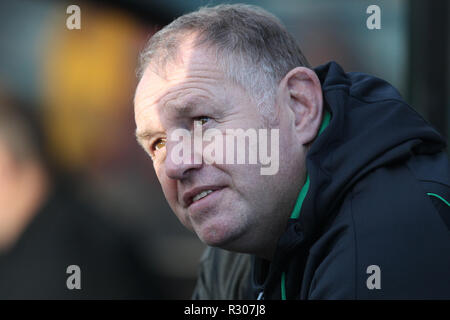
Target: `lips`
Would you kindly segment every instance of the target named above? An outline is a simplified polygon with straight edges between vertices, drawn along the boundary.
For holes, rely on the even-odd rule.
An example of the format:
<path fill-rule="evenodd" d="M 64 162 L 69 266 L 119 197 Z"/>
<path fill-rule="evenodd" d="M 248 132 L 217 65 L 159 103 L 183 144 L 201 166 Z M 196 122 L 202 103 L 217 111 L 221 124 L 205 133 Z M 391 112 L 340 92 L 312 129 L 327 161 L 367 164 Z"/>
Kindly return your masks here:
<path fill-rule="evenodd" d="M 200 187 L 195 187 L 184 193 L 183 198 L 183 202 L 185 207 L 188 207 L 193 203 L 207 196 L 215 191 L 225 188 L 222 186 L 198 186 Z"/>
<path fill-rule="evenodd" d="M 213 192 L 213 190 L 205 190 L 207 191 L 203 191 L 192 198 L 193 202 L 195 202 L 205 197 L 209 194 Z"/>

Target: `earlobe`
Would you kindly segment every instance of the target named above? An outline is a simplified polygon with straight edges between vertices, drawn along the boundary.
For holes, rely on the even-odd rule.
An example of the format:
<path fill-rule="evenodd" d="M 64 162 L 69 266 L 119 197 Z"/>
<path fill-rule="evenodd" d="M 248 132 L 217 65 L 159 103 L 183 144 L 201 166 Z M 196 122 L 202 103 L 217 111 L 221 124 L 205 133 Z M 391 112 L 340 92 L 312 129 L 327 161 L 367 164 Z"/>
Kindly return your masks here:
<path fill-rule="evenodd" d="M 302 144 L 307 144 L 313 141 L 318 133 L 322 117 L 322 110 L 323 106 L 322 91 L 319 79 L 313 70 L 303 67 L 297 67 L 290 71 L 285 77 L 280 84 L 284 84 L 285 92 L 285 97 L 288 107 L 293 114 L 295 120 L 294 124 L 297 136 Z"/>

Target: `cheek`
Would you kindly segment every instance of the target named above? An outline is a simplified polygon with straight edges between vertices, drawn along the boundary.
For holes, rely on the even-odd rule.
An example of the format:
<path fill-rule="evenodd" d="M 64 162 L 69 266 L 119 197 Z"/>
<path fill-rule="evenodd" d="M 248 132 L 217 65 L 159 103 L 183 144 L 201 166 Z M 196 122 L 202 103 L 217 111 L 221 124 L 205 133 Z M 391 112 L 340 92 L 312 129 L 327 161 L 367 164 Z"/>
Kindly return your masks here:
<path fill-rule="evenodd" d="M 250 165 L 237 164 L 233 165 L 226 165 L 221 168 L 224 172 L 226 172 L 231 179 L 232 183 L 231 188 L 239 195 L 239 199 L 244 202 L 239 205 L 249 205 L 252 207 L 258 204 L 260 200 L 260 197 L 264 197 L 264 192 L 267 188 L 267 185 L 265 185 L 265 176 L 260 175 L 260 165 Z"/>
<path fill-rule="evenodd" d="M 160 166 L 159 168 L 155 166 L 155 171 L 163 191 L 165 197 L 170 206 L 174 209 L 173 207 L 177 201 L 177 184 L 176 180 L 171 179 L 164 173 L 164 169 Z"/>
<path fill-rule="evenodd" d="M 178 200 L 178 193 L 177 180 L 172 179 L 168 178 L 166 174 L 160 174 L 165 170 L 158 171 L 157 169 L 156 173 L 162 188 L 166 200 L 173 212 L 181 222 L 184 226 L 191 230 L 192 230 L 192 226 L 190 221 L 187 216 L 185 210 L 181 206 Z"/>

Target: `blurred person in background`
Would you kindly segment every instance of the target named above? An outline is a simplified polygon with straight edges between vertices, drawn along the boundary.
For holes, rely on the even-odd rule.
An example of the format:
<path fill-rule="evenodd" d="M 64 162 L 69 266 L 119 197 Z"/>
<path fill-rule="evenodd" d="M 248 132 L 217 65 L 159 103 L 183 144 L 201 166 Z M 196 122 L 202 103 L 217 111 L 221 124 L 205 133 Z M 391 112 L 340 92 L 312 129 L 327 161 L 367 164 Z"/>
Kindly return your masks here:
<path fill-rule="evenodd" d="M 363 73 L 346 73 L 335 61 L 312 69 L 293 38 L 274 16 L 256 7 L 243 5 L 220 5 L 181 16 L 152 37 L 142 55 L 141 77 L 135 95 L 136 135 L 140 144 L 153 160 L 153 165 L 169 205 L 182 223 L 208 245 L 248 255 L 240 256 L 209 248 L 204 257 L 195 298 L 325 299 L 450 298 L 450 293 L 450 181 L 448 157 L 445 152 L 446 143 L 439 133 L 404 102 L 395 88 L 385 81 Z M 191 132 L 196 124 L 223 132 L 227 129 L 277 128 L 280 132 L 279 170 L 275 175 L 263 176 L 258 165 L 216 163 L 202 153 L 202 162 L 192 161 L 193 152 L 189 151 L 188 161 L 174 161 L 180 148 L 172 134 L 180 127 Z"/>
<path fill-rule="evenodd" d="M 89 205 L 78 198 L 73 184 L 68 183 L 55 171 L 47 154 L 39 119 L 29 107 L 15 99 L 8 97 L 2 92 L 0 96 L 0 299 L 131 299 L 164 298 L 164 294 L 160 291 L 158 280 L 152 271 L 147 268 L 140 257 L 135 251 L 132 238 L 100 215 Z M 80 289 L 68 289 L 67 281 L 74 271 L 67 272 L 68 267 L 73 265 L 78 266 L 80 270 L 79 279 Z"/>

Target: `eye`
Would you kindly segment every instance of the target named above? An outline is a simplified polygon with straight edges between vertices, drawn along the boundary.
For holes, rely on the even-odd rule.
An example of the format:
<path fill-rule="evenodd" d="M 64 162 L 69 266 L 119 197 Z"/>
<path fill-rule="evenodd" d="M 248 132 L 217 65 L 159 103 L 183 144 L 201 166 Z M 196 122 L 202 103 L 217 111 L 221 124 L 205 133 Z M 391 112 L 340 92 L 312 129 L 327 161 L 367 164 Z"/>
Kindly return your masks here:
<path fill-rule="evenodd" d="M 164 146 L 165 148 L 166 140 L 167 139 L 161 138 L 160 138 L 156 140 L 155 141 L 152 145 L 151 147 L 152 151 L 156 151 L 162 149 Z"/>
<path fill-rule="evenodd" d="M 206 124 L 211 118 L 210 118 L 206 116 L 198 116 L 200 117 L 196 117 L 195 116 L 194 121 L 199 121 L 201 124 L 202 125 Z"/>

